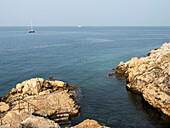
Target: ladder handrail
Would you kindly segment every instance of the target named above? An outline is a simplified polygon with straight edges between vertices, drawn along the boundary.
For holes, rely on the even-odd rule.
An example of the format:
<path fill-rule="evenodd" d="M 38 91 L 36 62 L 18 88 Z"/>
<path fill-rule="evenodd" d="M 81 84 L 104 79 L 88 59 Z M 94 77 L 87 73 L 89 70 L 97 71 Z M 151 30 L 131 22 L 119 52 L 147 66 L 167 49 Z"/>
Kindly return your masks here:
<path fill-rule="evenodd" d="M 29 110 L 29 104 L 33 106 L 34 108 L 39 109 L 38 107 L 27 101 L 23 99 L 18 98 L 19 102 L 19 113 L 20 111 L 20 100 L 24 101 L 24 102 L 28 103 L 28 112 Z"/>
<path fill-rule="evenodd" d="M 34 108 L 39 109 L 38 107 L 27 101 L 23 99 L 18 98 L 19 102 L 19 114 L 20 112 L 20 100 L 24 101 L 24 102 L 28 103 L 28 113 L 29 111 L 29 104 L 33 106 Z M 3 119 L 1 117 L 0 122 L 0 126 L 4 125 L 3 124 Z"/>

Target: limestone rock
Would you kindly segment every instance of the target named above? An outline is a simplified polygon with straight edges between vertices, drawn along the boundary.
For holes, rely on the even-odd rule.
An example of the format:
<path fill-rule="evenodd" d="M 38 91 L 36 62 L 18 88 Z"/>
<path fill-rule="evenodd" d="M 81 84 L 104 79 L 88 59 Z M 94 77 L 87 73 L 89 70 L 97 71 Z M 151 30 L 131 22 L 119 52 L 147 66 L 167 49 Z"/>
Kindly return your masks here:
<path fill-rule="evenodd" d="M 43 91 L 38 94 L 40 95 L 46 95 L 50 94 L 50 90 L 45 90 L 47 91 Z"/>
<path fill-rule="evenodd" d="M 1 101 L 10 103 L 15 101 L 19 99 L 17 98 L 23 99 L 24 97 L 36 95 L 48 95 L 48 94 L 58 90 L 58 89 L 62 90 L 66 90 L 67 86 L 68 87 L 70 86 L 65 83 L 61 81 L 56 80 L 54 81 L 48 81 L 48 80 L 46 81 L 42 78 L 33 78 L 28 80 L 21 82 L 23 83 L 19 83 L 16 85 L 16 89 L 14 88 L 8 92 L 8 94 L 0 99 Z"/>
<path fill-rule="evenodd" d="M 40 93 L 44 82 L 44 79 L 40 78 L 33 78 L 35 79 L 31 79 L 26 82 L 24 82 L 24 86 L 22 90 L 24 94 L 28 93 L 29 94 L 37 94 L 35 95 L 39 94 L 39 91 Z"/>
<path fill-rule="evenodd" d="M 60 126 L 56 123 L 53 121 L 40 117 L 28 117 L 28 118 L 21 122 L 20 126 L 28 128 L 60 128 Z"/>
<path fill-rule="evenodd" d="M 5 112 L 9 110 L 9 105 L 4 102 L 0 102 L 0 112 Z"/>
<path fill-rule="evenodd" d="M 18 128 L 22 126 L 27 128 L 27 127 L 31 128 L 29 126 L 33 127 L 34 128 L 47 128 L 45 127 L 50 128 L 48 127 L 60 128 L 60 126 L 56 123 L 53 121 L 42 117 L 38 117 L 34 116 L 29 113 L 25 112 L 20 112 L 20 113 L 17 111 L 9 111 L 2 119 L 2 126 L 9 126 L 9 128 Z"/>
<path fill-rule="evenodd" d="M 13 88 L 10 92 L 11 95 L 13 95 L 17 93 L 17 89 Z"/>
<path fill-rule="evenodd" d="M 54 87 L 65 88 L 67 84 L 61 81 L 56 80 L 54 81 L 45 81 L 49 83 Z"/>
<path fill-rule="evenodd" d="M 19 111 L 19 107 L 20 107 L 20 111 L 22 112 L 22 111 L 26 112 L 28 111 L 36 113 L 43 116 L 48 117 L 51 119 L 55 119 L 58 115 L 57 113 L 61 112 L 59 111 L 65 110 L 64 114 L 65 113 L 68 113 L 70 116 L 74 116 L 78 114 L 80 107 L 77 105 L 76 105 L 75 101 L 71 98 L 69 93 L 65 91 L 57 91 L 52 93 L 51 93 L 47 95 L 41 95 L 35 96 L 24 98 L 24 99 L 20 101 L 20 106 L 19 106 L 18 101 L 12 103 L 13 107 L 14 106 L 12 110 L 15 111 Z M 28 103 L 30 104 L 28 110 Z"/>
<path fill-rule="evenodd" d="M 71 127 L 72 128 L 110 128 L 108 127 L 99 125 L 99 123 L 97 121 L 88 119 L 86 120 L 85 120 L 81 123 L 75 126 Z"/>
<path fill-rule="evenodd" d="M 120 62 L 120 63 L 116 69 L 116 73 L 115 71 L 116 74 L 120 74 L 124 75 L 127 69 L 126 68 L 125 64 L 122 62 Z"/>
<path fill-rule="evenodd" d="M 18 92 L 22 92 L 22 88 L 25 86 L 22 84 L 18 83 L 16 86 L 16 88 Z"/>
<path fill-rule="evenodd" d="M 126 87 L 131 90 L 142 94 L 145 100 L 151 105 L 156 108 L 160 110 L 165 114 L 169 116 L 170 116 L 170 43 L 164 43 L 160 48 L 152 50 L 148 55 L 147 57 L 137 58 L 136 57 L 125 63 L 121 62 L 120 63 L 116 69 L 116 74 L 127 76 L 127 79 L 128 83 Z"/>
<path fill-rule="evenodd" d="M 8 125 L 6 124 L 10 125 L 10 128 L 18 128 L 19 126 L 22 121 L 29 117 L 33 117 L 33 116 L 26 113 L 20 113 L 13 111 L 9 111 L 2 119 L 2 124 L 4 125 Z"/>
<path fill-rule="evenodd" d="M 79 113 L 80 107 L 75 103 L 73 94 L 71 93 L 71 89 L 72 91 L 76 88 L 75 87 L 67 85 L 67 84 L 61 81 L 56 81 L 58 80 L 52 81 L 45 81 L 44 79 L 40 78 L 32 78 L 32 79 L 24 81 L 23 82 L 16 85 L 16 90 L 15 88 L 10 91 L 9 91 L 7 95 L 1 98 L 1 104 L 6 105 L 5 103 L 6 103 L 10 104 L 10 110 L 7 114 L 3 119 L 5 121 L 12 122 L 8 124 L 13 127 L 19 127 L 17 123 L 21 123 L 24 120 L 29 117 L 34 117 L 33 115 L 37 116 L 41 116 L 58 122 L 63 121 L 69 121 L 70 117 L 75 116 Z M 7 107 L 1 107 L 0 109 L 3 113 L 3 111 L 8 111 L 9 107 L 9 106 Z M 16 118 L 17 122 L 13 121 L 11 117 Z M 23 118 L 22 118 L 18 115 L 22 115 Z M 34 125 L 34 123 L 31 124 Z"/>

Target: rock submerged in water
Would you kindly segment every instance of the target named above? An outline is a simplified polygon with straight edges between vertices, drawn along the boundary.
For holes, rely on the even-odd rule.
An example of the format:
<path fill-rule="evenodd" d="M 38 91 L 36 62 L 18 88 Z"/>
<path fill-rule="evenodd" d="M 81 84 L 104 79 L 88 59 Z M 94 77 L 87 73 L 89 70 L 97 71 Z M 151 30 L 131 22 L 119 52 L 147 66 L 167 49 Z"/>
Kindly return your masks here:
<path fill-rule="evenodd" d="M 53 80 L 53 76 L 51 74 L 49 77 L 49 80 Z"/>
<path fill-rule="evenodd" d="M 120 63 L 116 69 L 116 74 L 126 76 L 128 84 L 125 86 L 129 89 L 135 92 L 142 94 L 142 95 L 147 102 L 155 108 L 159 110 L 165 114 L 165 115 L 170 116 L 170 43 L 164 43 L 160 48 L 152 50 L 148 55 L 147 57 L 142 57 L 139 59 L 136 57 L 125 63 L 121 62 Z"/>
<path fill-rule="evenodd" d="M 7 95 L 1 98 L 0 106 L 5 106 L 10 105 L 10 107 L 1 107 L 0 112 L 3 112 L 8 111 L 6 115 L 2 118 L 3 122 L 8 122 L 8 124 L 3 124 L 6 125 L 10 125 L 10 127 L 16 127 L 17 124 L 17 126 L 27 118 L 30 120 L 26 120 L 32 123 L 29 125 L 35 125 L 33 122 L 34 119 L 37 121 L 40 119 L 36 119 L 35 118 L 39 117 L 43 117 L 42 122 L 45 122 L 49 120 L 49 119 L 59 123 L 64 121 L 65 122 L 69 121 L 69 118 L 78 114 L 81 107 L 77 105 L 73 99 L 73 97 L 74 97 L 70 91 L 75 88 L 72 87 L 74 86 L 70 86 L 64 82 L 55 80 L 56 81 L 51 81 L 45 80 L 41 78 L 32 78 L 16 85 L 16 87 L 9 91 Z M 49 126 L 51 126 L 50 123 Z M 24 124 L 26 123 L 21 123 Z"/>

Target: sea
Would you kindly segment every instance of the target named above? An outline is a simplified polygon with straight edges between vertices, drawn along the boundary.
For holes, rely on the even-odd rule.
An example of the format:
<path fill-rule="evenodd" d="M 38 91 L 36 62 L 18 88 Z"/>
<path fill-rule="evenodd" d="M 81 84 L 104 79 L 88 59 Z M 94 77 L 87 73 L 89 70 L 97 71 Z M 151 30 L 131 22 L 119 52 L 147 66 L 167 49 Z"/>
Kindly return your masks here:
<path fill-rule="evenodd" d="M 152 49 L 160 47 L 164 42 L 170 42 L 170 27 L 166 26 L 160 27 L 162 26 L 152 27 L 150 26 L 134 27 L 90 26 L 84 26 L 80 27 L 74 26 L 58 26 L 34 27 L 35 33 L 28 33 L 29 27 L 0 27 L 0 97 L 6 95 L 9 90 L 16 87 L 16 84 L 31 78 L 41 77 L 47 80 L 51 74 L 56 80 L 61 80 L 71 85 L 80 87 L 83 97 L 76 100 L 77 104 L 81 106 L 81 110 L 79 115 L 71 120 L 72 126 L 76 125 L 86 119 L 93 119 L 99 122 L 103 126 L 108 126 L 112 128 L 164 128 L 170 126 L 170 122 L 162 115 L 145 101 L 141 96 L 130 91 L 126 90 L 126 78 L 116 78 L 115 76 L 109 77 L 108 74 L 114 72 L 112 69 L 115 69 L 121 61 L 125 62 L 129 60 L 133 57 L 138 57 L 138 58 L 146 56 Z"/>

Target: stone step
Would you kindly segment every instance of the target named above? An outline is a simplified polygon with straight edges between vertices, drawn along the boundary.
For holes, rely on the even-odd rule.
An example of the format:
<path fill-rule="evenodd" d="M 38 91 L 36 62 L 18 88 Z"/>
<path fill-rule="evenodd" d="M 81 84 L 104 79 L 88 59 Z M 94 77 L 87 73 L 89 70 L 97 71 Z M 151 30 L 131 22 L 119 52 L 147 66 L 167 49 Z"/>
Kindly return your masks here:
<path fill-rule="evenodd" d="M 61 117 L 63 118 L 52 119 L 57 122 L 60 121 L 66 121 L 70 118 L 68 117 Z"/>
<path fill-rule="evenodd" d="M 57 114 L 56 117 L 69 117 L 69 114 L 67 113 L 63 114 Z"/>
<path fill-rule="evenodd" d="M 58 114 L 62 114 L 69 113 L 73 110 L 69 109 L 63 109 L 61 110 L 60 110 L 56 113 Z"/>
<path fill-rule="evenodd" d="M 57 123 L 60 125 L 69 127 L 71 125 L 71 121 L 67 120 L 69 121 L 61 121 Z"/>
<path fill-rule="evenodd" d="M 68 113 L 60 114 L 56 114 L 58 113 L 51 115 L 53 116 L 48 117 L 53 120 L 54 119 L 65 117 L 68 117 L 69 119 L 69 114 Z"/>

